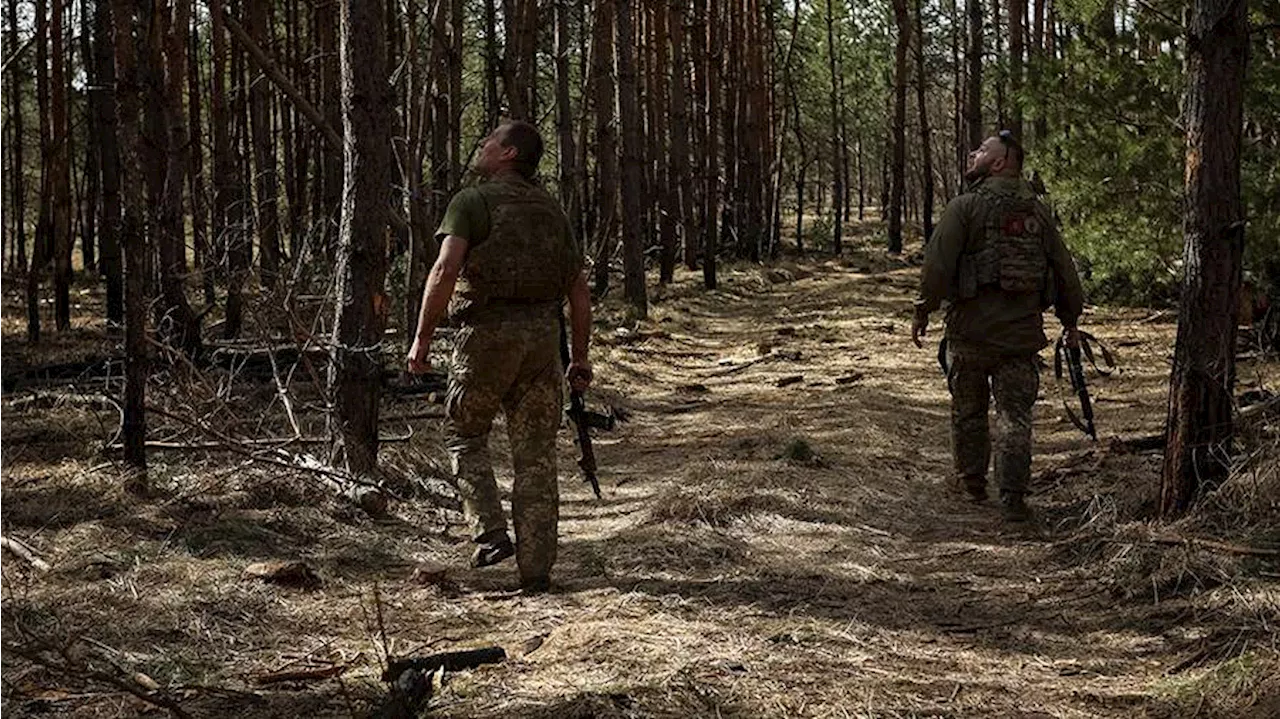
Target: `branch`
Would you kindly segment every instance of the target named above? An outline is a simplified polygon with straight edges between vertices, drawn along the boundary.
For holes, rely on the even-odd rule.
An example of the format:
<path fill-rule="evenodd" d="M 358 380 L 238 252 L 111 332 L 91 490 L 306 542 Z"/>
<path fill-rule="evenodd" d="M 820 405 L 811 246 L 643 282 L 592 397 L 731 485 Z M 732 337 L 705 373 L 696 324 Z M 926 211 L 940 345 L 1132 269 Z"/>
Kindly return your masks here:
<path fill-rule="evenodd" d="M 11 67 L 24 53 L 34 43 L 35 37 L 33 36 L 24 43 L 8 58 L 4 60 L 2 69 L 0 67 L 0 73 L 8 73 Z"/>
<path fill-rule="evenodd" d="M 32 549 L 20 541 L 8 537 L 0 536 L 0 547 L 11 552 L 18 557 L 29 563 L 32 567 L 41 572 L 49 571 L 51 567 L 48 563 L 38 557 Z"/>
<path fill-rule="evenodd" d="M 224 21 L 234 37 L 244 48 L 257 64 L 270 78 L 294 103 L 298 108 L 320 131 L 333 150 L 341 152 L 344 148 L 344 143 L 341 137 L 335 130 L 297 88 L 288 80 L 271 59 L 254 41 L 243 27 L 228 11 L 224 11 Z"/>

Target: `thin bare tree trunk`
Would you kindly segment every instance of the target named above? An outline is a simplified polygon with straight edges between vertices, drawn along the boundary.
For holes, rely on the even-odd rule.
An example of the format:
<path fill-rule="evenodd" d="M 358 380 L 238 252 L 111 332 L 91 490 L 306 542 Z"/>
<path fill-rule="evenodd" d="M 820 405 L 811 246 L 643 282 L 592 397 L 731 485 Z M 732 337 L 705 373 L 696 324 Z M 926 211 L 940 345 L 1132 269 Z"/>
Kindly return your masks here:
<path fill-rule="evenodd" d="M 19 68 L 15 67 L 10 72 L 9 95 L 6 102 L 10 115 L 10 124 L 12 128 L 12 142 L 10 146 L 11 172 L 10 187 L 12 207 L 11 216 L 14 226 L 15 253 L 18 271 L 27 270 L 26 244 L 27 240 L 25 207 L 24 148 L 24 119 L 21 111 L 23 75 Z M 19 48 L 18 31 L 17 0 L 8 0 L 8 48 Z"/>
<path fill-rule="evenodd" d="M 720 70 L 721 32 L 718 0 L 707 0 L 705 52 L 703 54 L 704 66 L 701 70 L 706 94 L 705 152 L 706 162 L 702 252 L 704 287 L 710 291 L 717 288 L 717 225 L 720 202 L 720 177 L 718 139 L 722 80 Z"/>
<path fill-rule="evenodd" d="M 334 348 L 330 379 L 334 401 L 335 449 L 350 472 L 364 476 L 377 469 L 378 413 L 382 369 L 380 349 L 387 317 L 388 303 L 385 288 L 387 237 L 390 220 L 388 196 L 393 161 L 390 132 L 393 126 L 394 91 L 389 82 L 383 8 L 366 0 L 340 0 L 340 44 L 343 120 L 346 144 L 338 274 L 341 286 L 333 339 Z"/>
<path fill-rule="evenodd" d="M 191 357 L 200 355 L 202 342 L 199 324 L 187 299 L 185 281 L 185 218 L 183 203 L 183 192 L 189 164 L 187 147 L 190 137 L 184 122 L 183 96 L 186 89 L 185 71 L 188 59 L 185 44 L 186 30 L 190 20 L 190 0 L 161 0 L 155 4 L 150 57 L 155 66 L 164 68 L 164 84 L 155 88 L 157 95 L 148 100 L 163 105 L 168 134 L 167 141 L 168 148 L 162 201 L 155 235 L 158 245 L 164 320 L 160 324 L 161 336 Z"/>
<path fill-rule="evenodd" d="M 653 12 L 653 56 L 655 61 L 652 70 L 650 86 L 651 102 L 655 107 L 653 115 L 655 123 L 651 131 L 656 151 L 652 154 L 655 165 L 655 192 L 660 203 L 660 281 L 667 284 L 673 280 L 677 256 L 678 239 L 677 224 L 679 197 L 679 184 L 673 168 L 674 148 L 668 150 L 667 143 L 668 121 L 673 115 L 670 81 L 668 75 L 667 59 L 670 11 L 666 3 L 660 2 L 655 5 Z"/>
<path fill-rule="evenodd" d="M 621 186 L 622 208 L 622 235 L 624 270 L 624 295 L 641 319 L 647 316 L 647 295 L 641 227 L 643 208 L 643 167 L 639 109 L 637 99 L 638 90 L 636 72 L 632 5 L 624 0 L 616 8 L 616 27 L 615 44 L 618 78 L 617 105 L 622 131 L 622 167 Z"/>
<path fill-rule="evenodd" d="M 101 167 L 100 146 L 95 139 L 100 132 L 97 126 L 97 116 L 92 99 L 87 99 L 83 106 L 85 130 L 84 161 L 84 195 L 80 204 L 82 264 L 86 273 L 92 275 L 97 273 L 97 260 L 96 256 L 98 208 L 101 184 Z M 88 0 L 80 0 L 80 45 L 81 65 L 85 78 L 87 95 L 91 96 L 99 84 L 92 45 L 93 29 L 93 19 Z"/>
<path fill-rule="evenodd" d="M 685 267 L 691 270 L 696 268 L 697 246 L 695 224 L 693 220 L 693 187 L 689 153 L 688 85 L 689 77 L 689 65 L 685 49 L 686 23 L 686 9 L 683 4 L 677 3 L 671 6 L 670 26 L 669 31 L 672 55 L 672 72 L 670 80 L 671 114 L 671 170 L 676 196 L 674 209 L 683 245 L 683 260 Z"/>
<path fill-rule="evenodd" d="M 693 80 L 693 104 L 692 127 L 693 137 L 691 174 L 696 178 L 696 190 L 691 198 L 690 209 L 691 231 L 685 242 L 685 261 L 688 269 L 695 270 L 707 236 L 707 216 L 711 193 L 708 172 L 708 132 L 709 112 L 708 101 L 709 85 L 708 81 L 707 22 L 707 8 L 704 0 L 694 0 L 693 6 L 692 24 L 690 34 L 691 69 Z"/>
<path fill-rule="evenodd" d="M 146 437 L 145 388 L 147 376 L 146 280 L 145 271 L 147 248 L 145 229 L 147 211 L 145 206 L 141 156 L 143 140 L 139 124 L 141 109 L 141 85 L 134 39 L 134 0 L 112 0 L 112 13 L 115 32 L 115 67 L 117 112 L 121 158 L 123 202 L 119 236 L 124 256 L 125 314 L 125 390 L 123 436 L 125 462 L 139 470 L 146 469 L 145 442 Z"/>
<path fill-rule="evenodd" d="M 578 192 L 579 186 L 577 156 L 572 125 L 573 121 L 570 94 L 570 57 L 571 48 L 568 17 L 571 8 L 567 0 L 555 0 L 554 11 L 556 88 L 555 92 L 558 161 L 559 171 L 558 179 L 561 203 L 565 208 L 570 220 L 570 226 L 579 232 L 581 225 L 581 212 Z"/>
<path fill-rule="evenodd" d="M 839 123 L 840 114 L 839 97 L 839 86 L 840 70 L 837 66 L 834 36 L 834 21 L 832 5 L 834 0 L 826 0 L 826 22 L 829 70 L 831 77 L 830 101 L 832 122 L 833 194 L 833 252 L 838 255 L 842 253 L 843 215 L 842 208 L 845 194 L 843 183 L 843 162 L 844 144 Z M 889 244 L 892 248 L 892 237 Z"/>
<path fill-rule="evenodd" d="M 968 130 L 968 149 L 976 149 L 984 139 L 982 104 L 983 9 L 982 0 L 966 0 L 966 9 L 968 18 L 969 40 L 967 52 L 968 72 L 966 96 L 966 118 Z"/>
<path fill-rule="evenodd" d="M 920 126 L 922 170 L 922 189 L 924 242 L 928 242 L 933 233 L 934 177 L 932 147 L 932 134 L 930 129 L 925 88 L 927 81 L 925 70 L 924 51 L 926 40 L 923 19 L 923 0 L 916 0 L 915 7 L 916 15 L 917 40 L 915 45 L 917 106 Z"/>
<path fill-rule="evenodd" d="M 594 270 L 594 293 L 601 297 L 609 287 L 609 266 L 614 252 L 617 223 L 618 188 L 617 184 L 618 164 L 615 117 L 616 97 L 613 69 L 614 0 L 598 0 L 594 22 L 592 54 L 593 61 L 592 74 L 594 89 L 598 184 L 597 207 L 600 216 L 596 225 L 597 247 Z"/>
<path fill-rule="evenodd" d="M 498 31 L 497 27 L 496 0 L 484 0 L 485 46 L 485 104 L 487 121 L 486 126 L 487 130 L 496 127 L 501 114 L 498 90 L 498 78 L 501 72 L 502 60 L 499 55 L 497 40 Z"/>
<path fill-rule="evenodd" d="M 1162 516 L 1174 516 L 1186 511 L 1199 496 L 1221 483 L 1228 475 L 1232 462 L 1237 300 L 1242 278 L 1245 217 L 1241 194 L 1241 159 L 1245 71 L 1249 47 L 1246 0 L 1196 0 L 1190 12 L 1185 113 L 1187 128 L 1184 228 L 1185 239 L 1183 288 L 1170 390 L 1160 505 Z"/>
<path fill-rule="evenodd" d="M 71 223 L 72 217 L 70 178 L 70 149 L 71 137 L 68 113 L 67 56 L 64 43 L 65 17 L 64 10 L 66 6 L 62 0 L 53 0 L 49 25 L 51 71 L 50 69 L 51 183 L 52 217 L 51 224 L 54 261 L 55 321 L 58 331 L 70 330 L 70 286 L 72 278 L 72 256 L 73 240 Z"/>
<path fill-rule="evenodd" d="M 214 285 L 214 267 L 217 261 L 212 252 L 209 234 L 209 214 L 205 182 L 201 83 L 199 53 L 199 29 L 198 20 L 193 13 L 188 46 L 188 116 L 190 121 L 188 167 L 188 179 L 191 202 L 191 218 L 195 268 L 200 279 L 205 305 L 213 305 L 216 300 Z"/>
<path fill-rule="evenodd" d="M 250 85 L 249 94 L 251 130 L 252 134 L 256 219 L 262 287 L 271 287 L 275 284 L 281 264 L 281 245 L 279 235 L 278 187 L 276 151 L 270 113 L 270 89 L 265 77 L 254 77 Z M 258 47 L 265 51 L 270 47 L 272 36 L 266 2 L 250 2 L 246 4 L 248 11 L 246 21 L 250 35 Z"/>

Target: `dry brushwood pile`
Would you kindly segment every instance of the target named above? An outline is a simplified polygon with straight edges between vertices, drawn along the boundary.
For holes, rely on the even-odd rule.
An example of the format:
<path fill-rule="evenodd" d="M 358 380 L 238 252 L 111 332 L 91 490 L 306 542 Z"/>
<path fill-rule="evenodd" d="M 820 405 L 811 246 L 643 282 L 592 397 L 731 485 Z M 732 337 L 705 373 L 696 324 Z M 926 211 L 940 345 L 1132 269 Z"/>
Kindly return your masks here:
<path fill-rule="evenodd" d="M 89 296 L 72 332 L 54 335 L 37 351 L 23 345 L 20 298 L 5 294 L 4 370 L 65 362 L 68 375 L 6 381 L 3 403 L 3 709 L 5 716 L 347 717 L 428 715 L 443 717 L 1270 717 L 1280 715 L 1280 451 L 1280 418 L 1261 390 L 1280 386 L 1277 359 L 1246 352 L 1239 368 L 1239 392 L 1254 391 L 1257 410 L 1242 417 L 1234 477 L 1177 524 L 1150 520 L 1175 319 L 1172 313 L 1097 309 L 1084 325 L 1117 352 L 1120 370 L 1111 377 L 1092 376 L 1101 441 L 1093 444 L 1068 424 L 1050 371 L 1044 371 L 1036 421 L 1035 532 L 1003 525 L 993 504 L 973 505 L 943 491 L 950 463 L 947 394 L 932 352 L 910 345 L 910 299 L 919 270 L 876 249 L 833 260 L 723 269 L 721 289 L 707 293 L 688 272 L 655 293 L 650 320 L 635 324 L 611 299 L 596 314 L 594 408 L 612 405 L 627 421 L 595 437 L 604 500 L 596 501 L 577 473 L 570 431 L 561 432 L 561 546 L 551 594 L 521 595 L 512 563 L 473 571 L 456 498 L 441 473 L 437 406 L 427 392 L 390 394 L 382 407 L 387 505 L 362 509 L 323 465 L 323 397 L 304 352 L 207 366 L 159 365 L 150 393 L 150 477 L 143 488 L 120 472 L 113 374 L 73 366 L 113 352 Z M 505 437 L 498 430 L 494 456 L 505 457 Z"/>

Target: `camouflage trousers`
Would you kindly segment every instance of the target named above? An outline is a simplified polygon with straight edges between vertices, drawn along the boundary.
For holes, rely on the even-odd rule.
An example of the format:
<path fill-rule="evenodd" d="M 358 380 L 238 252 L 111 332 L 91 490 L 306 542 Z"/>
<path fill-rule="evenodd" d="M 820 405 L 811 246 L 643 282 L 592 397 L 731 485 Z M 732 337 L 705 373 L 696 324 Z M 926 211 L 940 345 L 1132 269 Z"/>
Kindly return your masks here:
<path fill-rule="evenodd" d="M 522 579 L 547 578 L 556 556 L 559 504 L 556 459 L 556 437 L 562 417 L 563 387 L 557 319 L 558 305 L 516 306 L 494 318 L 460 328 L 454 350 L 446 403 L 445 440 L 473 538 L 507 528 L 489 452 L 489 434 L 498 412 L 505 414 L 511 449 L 514 478 L 511 506 L 517 549 L 516 557 Z"/>
<path fill-rule="evenodd" d="M 1027 493 L 1030 476 L 1032 441 L 1032 410 L 1038 394 L 1039 376 L 1035 353 L 1001 353 L 964 343 L 949 341 L 950 367 L 949 382 L 952 395 L 952 432 L 955 469 L 960 476 L 986 476 L 993 446 L 988 417 L 990 399 L 995 399 L 996 429 L 994 444 L 996 482 L 1002 492 L 1022 494 Z"/>

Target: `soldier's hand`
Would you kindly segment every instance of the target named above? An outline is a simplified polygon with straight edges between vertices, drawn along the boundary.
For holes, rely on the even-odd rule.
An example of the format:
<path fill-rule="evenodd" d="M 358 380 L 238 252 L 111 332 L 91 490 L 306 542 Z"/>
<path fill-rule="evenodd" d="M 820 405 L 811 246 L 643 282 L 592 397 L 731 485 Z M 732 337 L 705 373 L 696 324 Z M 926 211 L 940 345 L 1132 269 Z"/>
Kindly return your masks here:
<path fill-rule="evenodd" d="M 923 347 L 922 339 L 927 331 L 929 316 L 927 312 L 923 312 L 917 309 L 912 324 L 912 339 L 915 345 L 919 348 Z"/>
<path fill-rule="evenodd" d="M 430 344 L 430 340 L 423 341 L 420 337 L 415 339 L 407 355 L 406 369 L 409 374 L 414 375 L 426 374 L 431 369 L 428 352 Z"/>
<path fill-rule="evenodd" d="M 1080 333 L 1079 328 L 1064 328 L 1063 338 L 1064 336 L 1064 344 L 1070 349 L 1080 349 Z"/>
<path fill-rule="evenodd" d="M 589 387 L 593 378 L 593 372 L 589 361 L 572 361 L 566 372 L 566 378 L 574 392 L 583 392 Z"/>

